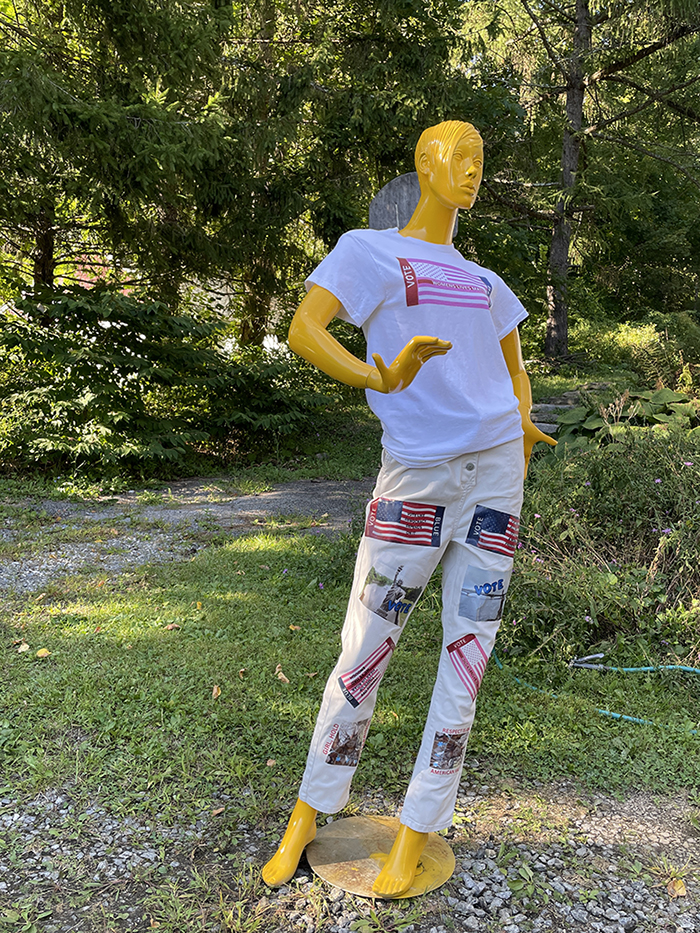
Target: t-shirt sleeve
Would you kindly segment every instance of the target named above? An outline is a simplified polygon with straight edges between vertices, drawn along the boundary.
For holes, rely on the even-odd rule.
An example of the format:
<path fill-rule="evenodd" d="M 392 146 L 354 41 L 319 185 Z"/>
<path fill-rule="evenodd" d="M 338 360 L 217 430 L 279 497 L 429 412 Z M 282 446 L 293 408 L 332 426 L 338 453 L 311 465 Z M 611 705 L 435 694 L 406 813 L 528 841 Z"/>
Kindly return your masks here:
<path fill-rule="evenodd" d="M 494 275 L 494 282 L 491 294 L 491 312 L 498 338 L 500 341 L 519 324 L 528 317 L 528 312 L 520 301 L 512 291 L 499 276 Z"/>
<path fill-rule="evenodd" d="M 360 327 L 384 299 L 385 289 L 376 264 L 368 248 L 350 231 L 342 236 L 335 247 L 307 278 L 305 283 L 308 291 L 315 284 L 328 290 L 342 303 L 342 309 L 337 316 Z"/>

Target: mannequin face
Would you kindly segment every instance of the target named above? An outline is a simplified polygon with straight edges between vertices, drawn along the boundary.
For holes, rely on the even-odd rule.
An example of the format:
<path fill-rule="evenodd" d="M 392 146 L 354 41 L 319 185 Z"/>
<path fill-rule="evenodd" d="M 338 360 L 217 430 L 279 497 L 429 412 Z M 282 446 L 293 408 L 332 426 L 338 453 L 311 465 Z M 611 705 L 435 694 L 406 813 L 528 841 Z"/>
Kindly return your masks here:
<path fill-rule="evenodd" d="M 421 158 L 421 171 L 425 174 L 431 192 L 441 204 L 449 208 L 470 209 L 475 202 L 483 173 L 483 144 L 480 136 L 473 131 L 467 131 L 458 141 L 449 160 L 432 161 L 425 153 Z"/>

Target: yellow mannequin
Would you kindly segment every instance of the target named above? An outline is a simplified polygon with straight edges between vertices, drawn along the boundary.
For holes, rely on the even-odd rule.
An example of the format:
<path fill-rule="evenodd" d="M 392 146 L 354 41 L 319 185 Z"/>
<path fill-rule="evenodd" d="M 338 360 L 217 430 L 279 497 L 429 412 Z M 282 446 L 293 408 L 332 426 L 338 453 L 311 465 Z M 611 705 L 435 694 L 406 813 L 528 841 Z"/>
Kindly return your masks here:
<path fill-rule="evenodd" d="M 406 388 L 429 358 L 450 352 L 452 344 L 436 337 L 415 336 L 388 367 L 379 354 L 373 354 L 374 366 L 355 358 L 325 330 L 341 308 L 340 300 L 326 290 L 314 284 L 298 309 L 290 327 L 289 342 L 291 349 L 336 379 L 351 386 L 389 393 Z M 483 171 L 483 144 L 477 130 L 465 123 L 463 133 L 450 153 L 434 139 L 421 139 L 416 154 L 416 165 L 422 194 L 417 207 L 401 235 L 439 244 L 450 244 L 458 208 L 469 209 L 475 202 Z M 372 888 L 378 897 L 397 897 L 410 887 L 428 835 L 402 825 L 384 866 Z M 292 877 L 304 847 L 314 838 L 316 810 L 298 799 L 279 849 L 263 870 L 263 879 L 270 886 L 282 885 Z M 534 443 L 541 441 L 554 445 L 555 441 L 535 427 L 530 418 L 532 399 L 529 379 L 524 368 L 518 332 L 516 327 L 500 343 L 518 401 L 524 434 L 525 473 Z"/>

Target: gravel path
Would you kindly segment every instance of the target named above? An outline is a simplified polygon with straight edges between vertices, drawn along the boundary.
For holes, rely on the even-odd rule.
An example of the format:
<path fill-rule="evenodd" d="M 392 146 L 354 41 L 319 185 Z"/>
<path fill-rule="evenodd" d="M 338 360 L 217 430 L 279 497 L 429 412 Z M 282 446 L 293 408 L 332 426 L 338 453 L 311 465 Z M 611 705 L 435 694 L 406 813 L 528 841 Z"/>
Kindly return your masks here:
<path fill-rule="evenodd" d="M 447 834 L 458 861 L 455 875 L 443 888 L 420 899 L 421 916 L 410 923 L 415 902 L 384 903 L 395 920 L 404 918 L 404 933 L 449 933 L 455 931 L 522 933 L 529 930 L 616 933 L 700 930 L 696 887 L 688 879 L 688 895 L 673 899 L 667 893 L 664 870 L 699 857 L 700 840 L 688 821 L 691 809 L 683 796 L 658 802 L 641 793 L 620 802 L 604 796 L 581 796 L 570 782 L 537 787 L 463 785 L 457 803 L 458 824 Z M 213 874 L 221 885 L 234 872 L 222 841 L 230 798 L 224 795 L 191 824 L 170 826 L 152 817 L 116 816 L 99 803 L 78 807 L 67 790 L 47 792 L 18 807 L 11 798 L 0 796 L 0 904 L 16 902 L 29 892 L 50 904 L 60 894 L 59 905 L 41 928 L 42 933 L 69 933 L 82 929 L 81 912 L 101 905 L 123 920 L 122 930 L 143 930 L 156 922 L 143 906 L 152 879 L 187 888 L 196 872 Z M 304 858 L 291 884 L 253 897 L 251 912 L 268 920 L 263 930 L 308 933 L 351 933 L 374 905 L 314 879 Z M 271 852 L 270 831 L 237 821 L 235 854 L 257 872 Z M 395 814 L 396 802 L 378 792 L 364 799 L 359 812 Z M 218 931 L 218 921 L 201 927 Z M 88 894 L 75 906 L 76 893 Z"/>
<path fill-rule="evenodd" d="M 397 932 L 413 933 L 564 931 L 619 933 L 662 931 L 700 933 L 698 800 L 633 794 L 622 800 L 605 795 L 589 796 L 568 782 L 530 787 L 494 785 L 485 773 L 479 782 L 461 784 L 455 825 L 448 835 L 457 857 L 457 872 L 448 884 L 419 901 L 384 905 L 386 920 L 372 926 L 371 903 L 331 888 L 313 877 L 304 859 L 292 883 L 276 891 L 256 894 L 250 908 L 263 925 L 249 929 L 306 933 Z M 108 910 L 121 924 L 103 929 L 144 930 L 158 926 L 147 900 L 155 879 L 185 886 L 203 873 L 223 886 L 233 878 L 241 857 L 257 871 L 272 852 L 271 829 L 238 822 L 233 853 L 220 843 L 230 801 L 224 796 L 190 825 L 166 825 L 153 818 L 119 816 L 96 800 L 85 807 L 72 799 L 70 787 L 53 789 L 20 804 L 3 794 L 0 781 L 0 930 L 10 906 L 30 895 L 51 906 L 36 933 L 67 933 L 98 928 L 84 923 L 85 911 Z M 221 531 L 235 535 L 258 529 L 274 515 L 314 515 L 318 521 L 308 533 L 333 533 L 343 529 L 371 492 L 373 481 L 288 483 L 256 496 L 236 496 L 218 480 L 190 480 L 174 485 L 162 500 L 133 493 L 87 506 L 55 501 L 14 503 L 15 508 L 31 508 L 43 524 L 41 546 L 0 562 L 0 590 L 31 591 L 67 575 L 95 568 L 109 575 L 148 562 L 183 560 L 206 545 L 206 535 Z M 396 814 L 397 803 L 379 792 L 362 800 L 359 812 Z M 23 520 L 20 512 L 11 513 L 0 530 L 0 541 L 23 544 Z M 685 877 L 686 894 L 672 897 L 667 884 L 680 874 Z M 203 916 L 196 929 L 220 930 L 220 918 Z M 60 541 L 82 530 L 89 530 L 88 541 Z"/>
<path fill-rule="evenodd" d="M 268 492 L 252 495 L 236 495 L 223 481 L 195 479 L 171 484 L 163 494 L 139 495 L 135 492 L 96 501 L 87 506 L 63 500 L 28 500 L 12 502 L 14 513 L 0 527 L 0 542 L 19 545 L 28 544 L 23 509 L 51 521 L 42 547 L 14 558 L 0 560 L 0 591 L 30 592 L 42 588 L 52 581 L 81 572 L 98 570 L 109 576 L 145 563 L 159 563 L 188 559 L 205 545 L 207 533 L 222 532 L 234 536 L 261 529 L 265 522 L 276 516 L 313 516 L 319 521 L 309 533 L 335 533 L 346 530 L 353 514 L 362 508 L 373 487 L 373 480 L 353 481 L 312 480 L 281 484 Z M 67 540 L 78 530 L 91 532 L 89 539 L 76 543 Z"/>

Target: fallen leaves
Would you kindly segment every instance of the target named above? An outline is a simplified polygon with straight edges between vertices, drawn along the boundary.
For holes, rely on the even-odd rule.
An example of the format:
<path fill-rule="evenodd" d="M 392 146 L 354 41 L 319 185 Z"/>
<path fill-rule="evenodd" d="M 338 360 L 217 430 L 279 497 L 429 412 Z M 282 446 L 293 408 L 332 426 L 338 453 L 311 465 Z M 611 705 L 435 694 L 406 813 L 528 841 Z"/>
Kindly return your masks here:
<path fill-rule="evenodd" d="M 197 601 L 196 606 L 197 610 L 201 610 L 203 605 L 201 601 Z"/>
<path fill-rule="evenodd" d="M 36 653 L 36 658 L 42 659 L 50 657 L 51 653 L 47 648 L 41 648 Z"/>
<path fill-rule="evenodd" d="M 675 878 L 670 880 L 667 886 L 668 894 L 673 898 L 687 896 L 687 891 L 683 879 L 679 878 Z"/>
<path fill-rule="evenodd" d="M 28 643 L 24 641 L 22 641 L 17 649 L 18 653 L 23 653 L 29 650 L 29 646 L 30 647 Z"/>
<path fill-rule="evenodd" d="M 266 763 L 267 768 L 268 767 L 272 767 L 277 764 L 275 759 L 268 759 Z"/>
<path fill-rule="evenodd" d="M 179 629 L 182 627 L 177 623 L 170 623 L 164 626 L 165 630 L 171 631 L 172 630 Z"/>
<path fill-rule="evenodd" d="M 211 815 L 213 816 L 217 816 L 224 812 L 225 808 L 224 805 L 213 810 Z"/>
<path fill-rule="evenodd" d="M 301 627 L 298 625 L 289 624 L 289 629 L 292 631 L 296 631 L 300 630 Z"/>
<path fill-rule="evenodd" d="M 306 676 L 310 678 L 312 678 L 318 675 L 319 672 L 317 671 L 313 672 L 306 672 Z"/>
<path fill-rule="evenodd" d="M 242 668 L 238 670 L 238 675 L 241 680 L 245 679 L 244 678 L 244 674 L 245 674 L 247 670 L 246 668 Z"/>
<path fill-rule="evenodd" d="M 221 694 L 221 690 L 219 686 L 215 684 L 213 687 L 212 692 L 212 697 L 213 699 L 217 699 L 219 698 Z"/>
<path fill-rule="evenodd" d="M 290 682 L 283 672 L 281 664 L 277 664 L 275 672 L 278 679 L 284 683 L 288 683 Z"/>

